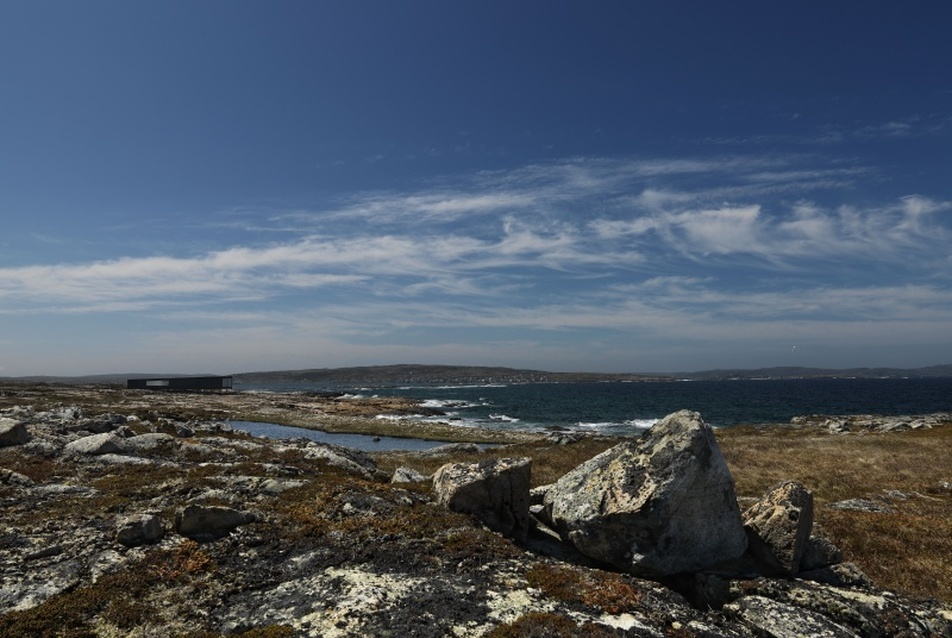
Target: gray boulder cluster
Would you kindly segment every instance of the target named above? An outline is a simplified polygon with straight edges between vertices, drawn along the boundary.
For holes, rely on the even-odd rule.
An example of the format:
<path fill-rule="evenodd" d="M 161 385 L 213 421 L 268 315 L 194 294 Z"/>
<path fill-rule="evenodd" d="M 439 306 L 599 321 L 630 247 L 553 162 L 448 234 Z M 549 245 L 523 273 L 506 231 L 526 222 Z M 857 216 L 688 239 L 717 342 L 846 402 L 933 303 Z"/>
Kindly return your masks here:
<path fill-rule="evenodd" d="M 813 496 L 807 488 L 793 481 L 781 482 L 741 513 L 732 476 L 710 428 L 697 412 L 681 411 L 668 415 L 640 437 L 621 443 L 573 469 L 553 484 L 513 495 L 512 485 L 528 485 L 528 476 L 516 481 L 510 476 L 512 467 L 527 468 L 529 459 L 508 459 L 472 466 L 446 465 L 433 478 L 438 501 L 452 508 L 482 516 L 488 527 L 524 540 L 523 526 L 499 525 L 500 517 L 512 522 L 528 516 L 522 504 L 528 497 L 535 503 L 529 514 L 536 532 L 552 535 L 591 563 L 669 584 L 699 607 L 727 609 L 758 637 L 893 635 L 868 620 L 859 632 L 824 615 L 822 611 L 836 605 L 860 616 L 856 589 L 873 586 L 854 564 L 842 563 L 842 554 L 827 538 L 813 535 Z M 948 612 L 909 635 L 942 635 L 952 629 Z M 742 635 L 746 633 L 702 633 L 698 635 Z M 552 555 L 573 556 L 563 550 Z"/>
<path fill-rule="evenodd" d="M 531 458 L 490 459 L 476 464 L 446 464 L 429 479 L 406 467 L 385 475 L 368 454 L 304 440 L 272 441 L 240 435 L 220 422 L 144 421 L 114 413 L 89 417 L 73 406 L 40 413 L 21 406 L 0 413 L 0 636 L 57 635 L 58 628 L 35 634 L 36 617 L 17 625 L 20 614 L 53 606 L 50 618 L 70 618 L 81 635 L 217 635 L 346 636 L 614 636 L 763 638 L 952 635 L 952 612 L 935 603 L 916 602 L 877 589 L 827 541 L 813 533 L 813 501 L 807 488 L 783 482 L 741 512 L 732 478 L 711 431 L 697 413 L 683 411 L 668 416 L 640 438 L 625 441 L 579 466 L 551 485 L 530 490 Z M 459 453 L 482 454 L 477 447 L 453 446 L 424 453 L 429 457 Z M 120 600 L 102 598 L 109 582 L 123 584 Z M 78 606 L 87 616 L 67 616 Z"/>
<path fill-rule="evenodd" d="M 941 412 L 922 415 L 851 415 L 847 416 L 807 415 L 796 416 L 791 419 L 791 425 L 801 427 L 814 427 L 827 430 L 834 434 L 846 434 L 862 432 L 896 432 L 912 430 L 931 429 L 939 425 L 952 421 L 952 413 Z"/>
<path fill-rule="evenodd" d="M 813 522 L 813 496 L 804 486 L 791 482 L 780 483 L 742 513 L 737 502 L 733 478 L 710 428 L 696 412 L 682 411 L 670 414 L 637 439 L 627 440 L 575 468 L 555 483 L 529 494 L 530 459 L 506 459 L 474 465 L 447 464 L 433 478 L 437 500 L 452 509 L 480 516 L 490 528 L 522 541 L 528 537 L 531 497 L 538 503 L 530 511 L 536 528 L 554 535 L 594 562 L 641 577 L 661 579 L 708 571 L 723 573 L 753 573 L 790 576 L 827 567 L 841 559 L 837 550 L 823 538 L 811 538 Z"/>

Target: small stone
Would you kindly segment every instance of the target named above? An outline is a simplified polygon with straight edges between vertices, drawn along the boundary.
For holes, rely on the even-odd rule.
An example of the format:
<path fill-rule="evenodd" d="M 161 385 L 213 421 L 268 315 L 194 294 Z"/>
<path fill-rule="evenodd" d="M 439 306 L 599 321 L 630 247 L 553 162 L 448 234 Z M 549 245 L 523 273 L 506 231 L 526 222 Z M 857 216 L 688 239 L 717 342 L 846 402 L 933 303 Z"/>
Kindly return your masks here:
<path fill-rule="evenodd" d="M 811 536 L 805 545 L 803 553 L 800 562 L 800 571 L 810 571 L 836 564 L 841 562 L 843 558 L 842 552 L 828 539 L 822 536 Z"/>
<path fill-rule="evenodd" d="M 24 424 L 9 418 L 0 418 L 0 448 L 26 444 L 29 440 L 29 434 Z"/>
<path fill-rule="evenodd" d="M 158 517 L 151 514 L 138 514 L 126 518 L 119 525 L 117 532 L 116 541 L 127 547 L 134 547 L 158 542 L 164 536 L 164 530 Z"/>
<path fill-rule="evenodd" d="M 255 518 L 253 514 L 222 506 L 205 506 L 192 504 L 187 506 L 176 515 L 176 529 L 179 534 L 195 540 L 204 540 L 222 538 L 238 527 L 254 521 Z"/>
<path fill-rule="evenodd" d="M 398 483 L 409 483 L 426 481 L 427 477 L 421 473 L 411 468 L 401 466 L 395 470 L 390 482 L 395 484 Z"/>

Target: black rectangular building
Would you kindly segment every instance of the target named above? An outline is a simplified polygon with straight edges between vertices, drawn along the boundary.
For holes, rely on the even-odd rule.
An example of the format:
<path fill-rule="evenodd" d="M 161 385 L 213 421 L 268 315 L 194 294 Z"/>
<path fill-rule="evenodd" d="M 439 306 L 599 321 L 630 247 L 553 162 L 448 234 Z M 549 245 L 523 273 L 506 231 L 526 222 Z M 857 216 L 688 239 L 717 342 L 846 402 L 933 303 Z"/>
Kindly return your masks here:
<path fill-rule="evenodd" d="M 163 390 L 168 391 L 218 391 L 232 389 L 232 376 L 195 376 L 193 377 L 174 377 L 127 379 L 127 389 Z"/>

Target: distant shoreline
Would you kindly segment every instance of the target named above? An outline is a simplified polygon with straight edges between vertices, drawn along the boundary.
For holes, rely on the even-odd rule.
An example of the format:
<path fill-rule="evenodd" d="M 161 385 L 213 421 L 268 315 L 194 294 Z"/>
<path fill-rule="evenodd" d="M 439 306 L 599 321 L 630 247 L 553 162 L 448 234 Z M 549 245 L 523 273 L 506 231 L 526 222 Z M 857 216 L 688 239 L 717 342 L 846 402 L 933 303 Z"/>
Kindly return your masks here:
<path fill-rule="evenodd" d="M 659 382 L 673 382 L 695 380 L 785 380 L 789 379 L 856 378 L 952 378 L 952 364 L 912 368 L 867 367 L 834 369 L 790 366 L 752 369 L 716 369 L 696 372 L 648 373 L 553 372 L 539 370 L 486 366 L 400 364 L 388 365 L 231 373 L 236 385 L 306 384 L 333 387 L 357 387 L 361 386 L 390 387 L 405 385 L 458 385 L 484 383 L 510 383 Z M 130 373 L 113 373 L 100 375 L 70 376 L 40 376 L 0 377 L 4 382 L 88 384 L 123 384 L 130 378 L 156 377 L 199 376 L 190 374 Z"/>

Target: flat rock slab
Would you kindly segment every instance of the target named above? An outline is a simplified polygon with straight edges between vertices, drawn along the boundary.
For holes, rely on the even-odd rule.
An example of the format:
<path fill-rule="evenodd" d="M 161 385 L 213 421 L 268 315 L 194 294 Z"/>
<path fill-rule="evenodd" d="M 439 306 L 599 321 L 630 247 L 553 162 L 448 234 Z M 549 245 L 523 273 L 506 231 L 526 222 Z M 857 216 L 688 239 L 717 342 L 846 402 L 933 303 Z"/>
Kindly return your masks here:
<path fill-rule="evenodd" d="M 64 449 L 65 453 L 78 456 L 87 455 L 120 454 L 125 451 L 122 443 L 122 439 L 111 433 L 102 433 L 80 438 L 67 444 Z"/>
<path fill-rule="evenodd" d="M 860 635 L 815 612 L 760 596 L 746 596 L 733 603 L 726 605 L 724 609 L 755 629 L 756 635 L 771 638 L 802 638 L 806 636 L 814 638 L 860 638 Z"/>

